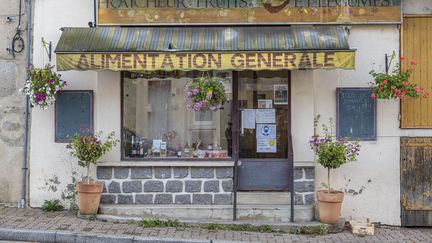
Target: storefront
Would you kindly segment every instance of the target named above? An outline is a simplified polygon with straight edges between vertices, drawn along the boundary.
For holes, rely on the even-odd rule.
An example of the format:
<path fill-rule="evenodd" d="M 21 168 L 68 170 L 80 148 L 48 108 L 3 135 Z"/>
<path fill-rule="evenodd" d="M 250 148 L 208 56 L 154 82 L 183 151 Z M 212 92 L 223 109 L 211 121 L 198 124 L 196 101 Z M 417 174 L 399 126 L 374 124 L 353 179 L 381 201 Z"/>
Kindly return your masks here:
<path fill-rule="evenodd" d="M 240 17 L 240 7 L 223 11 L 213 18 L 213 22 L 186 9 L 169 15 L 170 8 L 141 15 L 142 7 L 118 6 L 110 1 L 100 1 L 98 27 L 63 27 L 68 26 L 84 26 L 71 21 L 60 22 L 63 31 L 43 31 L 57 40 L 55 51 L 56 67 L 69 82 L 68 90 L 91 91 L 91 109 L 82 109 L 92 112 L 93 118 L 74 122 L 76 128 L 89 127 L 106 132 L 115 131 L 121 143 L 115 150 L 103 158 L 94 175 L 105 183 L 101 212 L 110 214 L 168 216 L 186 218 L 199 211 L 195 217 L 203 219 L 232 219 L 234 214 L 236 218 L 286 221 L 290 219 L 291 205 L 297 204 L 299 219 L 312 220 L 314 216 L 314 192 L 321 182 L 315 182 L 314 159 L 307 142 L 313 133 L 313 118 L 320 113 L 329 118 L 334 112 L 327 112 L 328 106 L 334 108 L 334 93 L 337 87 L 366 86 L 367 82 L 356 77 L 366 78 L 364 67 L 372 54 L 377 61 L 387 49 L 397 47 L 394 43 L 384 51 L 377 51 L 384 45 L 378 40 L 384 36 L 393 36 L 397 25 L 361 26 L 352 27 L 337 25 L 309 25 L 313 23 L 343 24 L 350 12 L 337 7 L 291 6 L 282 11 L 274 12 L 274 18 L 263 18 L 265 11 L 257 7 L 255 13 Z M 54 143 L 56 135 L 45 127 L 58 127 L 56 122 L 60 112 L 51 110 L 34 112 L 32 127 L 32 161 L 45 161 L 34 165 L 33 170 L 41 173 L 34 175 L 31 195 L 35 206 L 51 193 L 43 192 L 44 174 L 49 178 L 54 175 L 68 178 L 67 170 L 57 171 L 45 168 L 56 160 L 69 161 L 64 144 Z M 228 99 L 223 108 L 217 111 L 198 112 L 186 109 L 184 87 L 187 82 L 198 77 L 219 77 L 224 83 Z M 365 15 L 379 11 L 378 19 L 368 19 L 377 23 L 397 22 L 400 3 L 389 6 L 350 6 L 354 13 L 363 9 Z M 38 151 L 41 139 L 59 150 L 42 156 Z M 372 40 L 380 45 L 369 48 L 368 40 L 370 33 L 383 32 Z M 299 11 L 318 9 L 316 15 L 307 14 L 298 22 Z M 350 21 L 365 24 L 365 16 L 353 15 Z M 169 16 L 178 16 L 183 19 L 168 23 Z M 71 121 L 77 117 L 71 115 L 62 119 Z M 227 22 L 225 15 L 238 17 Z M 39 28 L 47 21 L 40 17 Z M 34 131 L 39 125 L 44 127 L 41 131 Z M 355 48 L 350 48 L 351 40 L 355 42 Z M 364 51 L 358 59 L 359 49 Z"/>

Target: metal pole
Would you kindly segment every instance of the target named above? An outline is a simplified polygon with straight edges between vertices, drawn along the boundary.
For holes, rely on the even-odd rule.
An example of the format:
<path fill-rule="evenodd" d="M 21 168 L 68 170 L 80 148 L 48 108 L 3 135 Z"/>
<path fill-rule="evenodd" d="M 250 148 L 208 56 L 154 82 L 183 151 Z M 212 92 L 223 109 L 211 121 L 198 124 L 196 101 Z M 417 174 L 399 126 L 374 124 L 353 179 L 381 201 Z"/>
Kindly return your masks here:
<path fill-rule="evenodd" d="M 235 162 L 234 167 L 233 190 L 233 221 L 237 221 L 237 198 L 238 176 L 238 172 L 239 150 L 239 116 L 238 89 L 238 72 L 233 70 L 233 96 L 232 100 L 233 100 L 232 110 L 233 140 L 232 145 L 233 155 Z"/>
<path fill-rule="evenodd" d="M 22 170 L 22 184 L 21 199 L 19 203 L 19 208 L 25 208 L 27 204 L 26 205 L 27 182 L 27 172 L 28 168 L 27 167 L 28 145 L 29 119 L 29 97 L 27 94 L 25 97 L 25 102 L 24 107 L 25 105 L 24 120 L 24 143 L 23 147 Z M 30 66 L 31 37 L 32 25 L 32 0 L 27 0 L 27 24 L 26 49 L 26 54 L 25 58 L 26 68 Z M 29 74 L 30 73 L 26 72 L 26 80 L 29 78 Z"/>
<path fill-rule="evenodd" d="M 93 27 L 96 27 L 97 15 L 97 5 L 96 0 L 94 0 L 94 20 Z"/>

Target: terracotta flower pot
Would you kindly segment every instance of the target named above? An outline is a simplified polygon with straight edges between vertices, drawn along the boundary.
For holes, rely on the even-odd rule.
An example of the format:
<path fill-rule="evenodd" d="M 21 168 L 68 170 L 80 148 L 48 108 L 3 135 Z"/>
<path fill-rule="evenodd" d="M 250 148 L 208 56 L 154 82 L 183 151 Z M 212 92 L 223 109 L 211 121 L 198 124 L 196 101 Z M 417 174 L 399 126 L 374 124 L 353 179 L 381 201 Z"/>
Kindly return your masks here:
<path fill-rule="evenodd" d="M 76 190 L 78 194 L 78 199 L 79 213 L 82 215 L 90 215 L 97 214 L 101 196 L 103 189 L 104 182 L 92 182 L 89 184 L 85 182 L 77 182 L 76 189 Z"/>
<path fill-rule="evenodd" d="M 319 213 L 320 221 L 322 223 L 333 224 L 338 223 L 340 216 L 341 212 L 341 208 L 344 196 L 344 193 L 339 191 L 331 191 L 329 194 L 327 190 L 321 190 L 316 193 L 317 197 Z"/>

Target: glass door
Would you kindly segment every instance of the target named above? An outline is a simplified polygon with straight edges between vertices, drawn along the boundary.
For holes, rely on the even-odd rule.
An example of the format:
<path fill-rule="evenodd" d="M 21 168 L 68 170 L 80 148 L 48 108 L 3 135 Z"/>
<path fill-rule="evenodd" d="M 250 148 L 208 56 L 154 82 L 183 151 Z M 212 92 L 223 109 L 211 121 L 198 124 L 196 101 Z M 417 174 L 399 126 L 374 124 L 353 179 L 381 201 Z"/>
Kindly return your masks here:
<path fill-rule="evenodd" d="M 239 190 L 254 191 L 266 190 L 267 191 L 283 191 L 289 189 L 288 137 L 289 135 L 289 103 L 290 99 L 289 94 L 289 72 L 285 71 L 246 71 L 238 73 L 238 85 L 239 127 Z"/>

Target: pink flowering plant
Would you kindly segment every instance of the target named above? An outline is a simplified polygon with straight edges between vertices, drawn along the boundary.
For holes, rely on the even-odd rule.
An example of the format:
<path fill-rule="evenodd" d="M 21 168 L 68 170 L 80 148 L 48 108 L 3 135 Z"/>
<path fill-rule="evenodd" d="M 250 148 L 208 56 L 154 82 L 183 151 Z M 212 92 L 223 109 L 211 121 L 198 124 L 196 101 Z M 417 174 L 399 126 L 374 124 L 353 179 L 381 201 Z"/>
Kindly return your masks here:
<path fill-rule="evenodd" d="M 322 123 L 322 129 L 324 133 L 322 136 L 316 135 L 312 136 L 309 142 L 311 148 L 317 156 L 317 163 L 321 164 L 325 168 L 327 168 L 328 172 L 327 184 L 326 186 L 329 194 L 331 192 L 330 181 L 330 173 L 331 169 L 337 169 L 342 165 L 349 162 L 356 161 L 360 151 L 360 145 L 358 141 L 353 142 L 348 140 L 348 138 L 340 138 L 338 139 L 333 136 L 333 129 Z M 315 130 L 316 132 L 317 128 L 320 116 L 317 116 L 314 121 Z M 330 119 L 330 124 L 333 124 L 332 119 Z"/>
<path fill-rule="evenodd" d="M 371 99 L 398 99 L 402 100 L 408 97 L 415 99 L 422 97 L 427 98 L 429 94 L 426 90 L 411 82 L 410 81 L 411 75 L 413 74 L 414 68 L 417 63 L 415 60 L 410 61 L 410 62 L 404 70 L 402 70 L 401 63 L 407 60 L 403 57 L 400 58 L 400 63 L 398 63 L 392 73 L 389 74 L 385 73 L 380 73 L 373 70 L 370 73 L 374 79 L 374 82 L 369 83 L 372 88 Z M 390 60 L 390 65 L 393 60 L 395 56 L 394 52 Z"/>
<path fill-rule="evenodd" d="M 73 138 L 72 142 L 67 147 L 71 149 L 71 155 L 78 159 L 78 165 L 87 169 L 87 174 L 86 178 L 88 183 L 90 183 L 90 166 L 96 163 L 99 158 L 110 150 L 117 145 L 118 141 L 115 137 L 114 131 L 107 136 L 105 143 L 101 141 L 102 132 L 94 134 L 87 129 L 81 132 L 81 134 L 76 134 Z"/>
<path fill-rule="evenodd" d="M 186 107 L 190 110 L 201 111 L 210 110 L 215 111 L 222 108 L 227 99 L 225 91 L 224 84 L 219 78 L 213 77 L 203 77 L 192 80 L 185 85 L 185 99 Z"/>
<path fill-rule="evenodd" d="M 39 69 L 35 68 L 31 65 L 28 70 L 29 74 L 29 79 L 26 81 L 24 86 L 20 91 L 29 96 L 30 102 L 33 107 L 39 107 L 43 109 L 47 109 L 50 105 L 54 104 L 56 97 L 63 89 L 66 85 L 66 81 L 62 80 L 59 74 L 56 74 L 53 70 L 54 66 L 47 64 L 45 68 Z"/>

